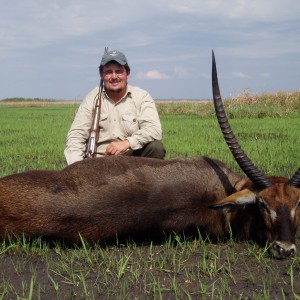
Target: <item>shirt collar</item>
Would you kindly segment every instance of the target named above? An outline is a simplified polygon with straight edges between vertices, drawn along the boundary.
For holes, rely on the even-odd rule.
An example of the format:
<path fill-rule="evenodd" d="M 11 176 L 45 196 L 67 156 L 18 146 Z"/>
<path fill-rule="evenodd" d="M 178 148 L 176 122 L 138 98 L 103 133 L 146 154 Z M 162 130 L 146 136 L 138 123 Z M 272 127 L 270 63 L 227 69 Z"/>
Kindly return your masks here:
<path fill-rule="evenodd" d="M 119 103 L 123 101 L 128 97 L 132 98 L 131 97 L 132 93 L 132 86 L 131 86 L 127 84 L 126 92 L 125 93 L 123 97 L 117 102 L 115 104 Z M 112 101 L 107 94 L 105 90 L 105 88 L 103 88 L 104 93 L 106 98 L 111 101 Z"/>

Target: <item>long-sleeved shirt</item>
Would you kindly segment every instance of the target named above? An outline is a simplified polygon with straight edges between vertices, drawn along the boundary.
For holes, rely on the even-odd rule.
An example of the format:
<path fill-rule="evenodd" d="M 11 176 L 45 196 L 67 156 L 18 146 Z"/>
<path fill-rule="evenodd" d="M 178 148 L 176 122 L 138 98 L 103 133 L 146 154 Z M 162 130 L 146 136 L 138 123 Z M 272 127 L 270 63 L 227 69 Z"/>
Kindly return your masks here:
<path fill-rule="evenodd" d="M 102 94 L 99 127 L 100 125 L 99 137 L 97 144 L 97 156 L 104 156 L 106 148 L 111 141 L 118 140 L 128 139 L 130 148 L 134 150 L 142 148 L 146 144 L 154 140 L 162 140 L 162 131 L 159 116 L 153 99 L 147 91 L 134 86 L 128 85 L 127 90 L 123 98 L 116 103 L 108 97 L 104 90 Z M 68 165 L 77 161 L 82 160 L 85 154 L 87 141 L 89 137 L 95 104 L 99 90 L 97 86 L 84 98 L 77 112 L 67 136 L 67 146 L 64 152 Z"/>

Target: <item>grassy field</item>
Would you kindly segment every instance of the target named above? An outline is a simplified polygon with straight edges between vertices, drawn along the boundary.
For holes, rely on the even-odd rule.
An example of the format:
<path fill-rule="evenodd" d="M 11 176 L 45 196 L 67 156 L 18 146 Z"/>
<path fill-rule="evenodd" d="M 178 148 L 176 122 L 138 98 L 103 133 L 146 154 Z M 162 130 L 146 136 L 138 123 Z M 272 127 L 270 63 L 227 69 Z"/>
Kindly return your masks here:
<path fill-rule="evenodd" d="M 0 101 L 0 162 L 1 166 L 0 176 L 31 169 L 61 169 L 66 165 L 63 153 L 65 146 L 66 135 L 78 107 L 76 103 L 67 104 L 63 102 L 33 100 L 15 99 L 18 101 Z M 232 101 L 225 101 L 225 107 L 235 133 L 240 143 L 252 160 L 269 174 L 273 174 L 289 176 L 293 173 L 299 161 L 297 140 L 298 134 L 298 123 L 300 111 L 300 92 L 290 93 L 280 93 L 270 96 L 266 95 L 260 96 L 244 95 Z M 222 160 L 239 172 L 224 141 L 216 120 L 212 102 L 180 102 L 175 103 L 161 102 L 157 104 L 163 127 L 163 141 L 167 149 L 167 159 L 182 156 L 208 155 Z"/>
<path fill-rule="evenodd" d="M 113 245 L 90 245 L 83 241 L 80 245 L 69 246 L 58 243 L 51 245 L 42 239 L 29 240 L 24 238 L 0 242 L 0 299 L 300 299 L 300 257 L 299 253 L 293 258 L 281 261 L 271 259 L 266 248 L 259 247 L 250 241 L 238 242 L 232 238 L 226 241 L 212 242 L 200 234 L 190 239 L 175 235 L 167 236 L 159 245 L 148 241 L 142 244 L 137 244 L 132 241 L 124 242 L 118 241 Z M 247 154 L 257 166 L 268 174 L 291 176 L 300 167 L 299 146 L 300 92 L 261 96 L 243 95 L 233 100 L 226 101 L 225 106 L 233 129 L 237 138 Z M 73 103 L 68 104 L 37 100 L 33 101 L 22 101 L 0 102 L 0 176 L 32 169 L 60 169 L 67 166 L 63 155 L 66 135 L 78 106 Z M 167 159 L 180 156 L 191 156 L 206 155 L 223 160 L 237 172 L 240 172 L 222 136 L 215 117 L 212 103 L 190 102 L 165 103 L 157 103 L 162 123 L 164 135 L 163 139 L 167 152 Z"/>

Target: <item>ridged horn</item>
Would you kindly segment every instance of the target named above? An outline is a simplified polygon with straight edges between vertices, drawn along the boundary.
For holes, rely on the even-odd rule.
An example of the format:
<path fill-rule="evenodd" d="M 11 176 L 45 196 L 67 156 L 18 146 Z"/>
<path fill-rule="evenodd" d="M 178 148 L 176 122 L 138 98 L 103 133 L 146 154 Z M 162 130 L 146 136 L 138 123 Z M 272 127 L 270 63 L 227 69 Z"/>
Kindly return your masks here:
<path fill-rule="evenodd" d="M 289 184 L 294 186 L 300 188 L 300 167 L 295 173 L 289 180 L 288 182 Z"/>
<path fill-rule="evenodd" d="M 214 51 L 212 51 L 212 84 L 214 104 L 215 110 L 217 117 L 219 125 L 223 134 L 223 136 L 234 158 L 242 170 L 246 175 L 256 186 L 258 188 L 262 190 L 272 185 L 272 183 L 268 180 L 267 176 L 257 169 L 251 161 L 244 152 L 241 147 L 237 141 L 231 128 L 224 108 L 220 92 L 218 81 L 217 71 L 215 59 Z"/>

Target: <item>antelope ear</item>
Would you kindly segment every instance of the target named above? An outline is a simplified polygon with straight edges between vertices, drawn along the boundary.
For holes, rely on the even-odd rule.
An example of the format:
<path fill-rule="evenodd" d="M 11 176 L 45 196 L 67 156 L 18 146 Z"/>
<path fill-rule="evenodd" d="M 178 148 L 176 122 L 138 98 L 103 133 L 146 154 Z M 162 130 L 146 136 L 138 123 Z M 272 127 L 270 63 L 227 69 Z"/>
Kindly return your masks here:
<path fill-rule="evenodd" d="M 209 208 L 225 212 L 230 212 L 243 208 L 249 204 L 254 203 L 256 200 L 257 194 L 252 191 L 248 189 L 244 189 L 242 190 L 237 192 L 221 200 L 220 200 L 213 204 L 209 206 Z"/>

